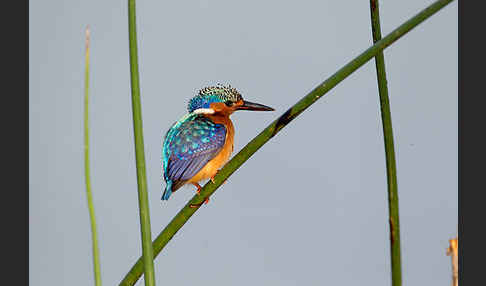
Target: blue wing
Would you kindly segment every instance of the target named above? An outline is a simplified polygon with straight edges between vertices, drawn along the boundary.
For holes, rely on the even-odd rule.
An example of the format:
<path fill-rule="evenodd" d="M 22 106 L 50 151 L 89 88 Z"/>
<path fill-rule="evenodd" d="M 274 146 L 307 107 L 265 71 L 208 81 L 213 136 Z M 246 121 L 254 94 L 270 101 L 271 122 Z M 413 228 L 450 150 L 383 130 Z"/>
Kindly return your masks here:
<path fill-rule="evenodd" d="M 221 124 L 216 124 L 202 115 L 188 115 L 175 124 L 167 134 L 164 143 L 164 177 L 167 183 L 162 199 L 166 200 L 170 197 L 171 193 L 175 191 L 196 174 L 212 159 L 220 152 L 225 142 L 226 134 L 226 128 Z"/>

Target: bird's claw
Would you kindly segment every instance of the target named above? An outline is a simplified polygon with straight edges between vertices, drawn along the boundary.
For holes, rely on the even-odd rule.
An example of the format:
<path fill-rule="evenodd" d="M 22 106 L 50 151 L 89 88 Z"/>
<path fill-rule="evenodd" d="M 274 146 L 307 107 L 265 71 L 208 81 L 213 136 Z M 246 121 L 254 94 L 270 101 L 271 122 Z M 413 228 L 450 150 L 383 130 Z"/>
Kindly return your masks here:
<path fill-rule="evenodd" d="M 209 197 L 205 199 L 204 202 L 197 204 L 190 204 L 189 207 L 192 208 L 196 208 L 202 205 L 203 204 L 208 204 L 209 202 Z"/>
<path fill-rule="evenodd" d="M 215 183 L 215 179 L 214 181 L 215 176 L 219 173 L 220 170 L 217 170 L 215 174 L 214 173 L 214 177 L 213 175 L 210 179 L 212 183 Z"/>
<path fill-rule="evenodd" d="M 200 195 L 201 190 L 202 188 L 199 184 L 195 183 L 192 184 L 197 187 L 196 194 L 199 195 Z"/>

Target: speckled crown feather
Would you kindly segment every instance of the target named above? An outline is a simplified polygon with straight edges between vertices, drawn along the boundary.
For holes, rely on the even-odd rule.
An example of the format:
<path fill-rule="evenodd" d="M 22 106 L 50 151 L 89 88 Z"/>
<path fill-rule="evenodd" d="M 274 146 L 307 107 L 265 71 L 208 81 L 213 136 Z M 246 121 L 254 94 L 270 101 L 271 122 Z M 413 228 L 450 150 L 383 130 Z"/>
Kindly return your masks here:
<path fill-rule="evenodd" d="M 234 88 L 229 85 L 228 87 L 221 85 L 216 85 L 218 86 L 207 87 L 200 90 L 196 96 L 189 101 L 187 109 L 190 113 L 197 109 L 202 108 L 209 108 L 211 103 L 216 102 L 224 102 L 229 101 L 236 102 L 242 99 L 241 94 Z"/>

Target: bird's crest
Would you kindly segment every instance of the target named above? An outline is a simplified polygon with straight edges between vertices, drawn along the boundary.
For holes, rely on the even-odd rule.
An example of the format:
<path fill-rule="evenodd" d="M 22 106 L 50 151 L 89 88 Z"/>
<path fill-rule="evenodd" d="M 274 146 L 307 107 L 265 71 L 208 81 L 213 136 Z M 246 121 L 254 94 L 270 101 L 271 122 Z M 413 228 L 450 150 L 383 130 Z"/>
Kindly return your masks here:
<path fill-rule="evenodd" d="M 190 113 L 198 109 L 208 109 L 211 103 L 216 102 L 230 102 L 234 103 L 242 99 L 241 95 L 236 89 L 231 87 L 231 85 L 225 86 L 218 84 L 217 86 L 207 87 L 200 90 L 197 95 L 190 100 L 187 108 Z"/>

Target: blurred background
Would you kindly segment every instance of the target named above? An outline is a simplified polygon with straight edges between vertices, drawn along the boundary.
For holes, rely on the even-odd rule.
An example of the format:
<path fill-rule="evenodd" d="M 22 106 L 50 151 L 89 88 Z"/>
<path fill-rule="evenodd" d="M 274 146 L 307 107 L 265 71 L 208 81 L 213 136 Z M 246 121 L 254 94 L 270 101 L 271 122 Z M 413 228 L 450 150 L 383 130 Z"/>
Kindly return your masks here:
<path fill-rule="evenodd" d="M 158 285 L 386 285 L 390 284 L 389 232 L 384 149 L 375 66 L 373 59 L 341 83 L 268 142 L 229 179 L 175 236 L 155 261 L 156 280 Z M 99 237 L 103 285 L 117 285 L 141 254 L 129 77 L 127 1 L 52 1 L 30 1 L 29 132 L 30 173 L 29 224 L 29 285 L 93 285 L 90 226 L 84 184 L 83 147 L 84 31 L 87 25 L 92 26 L 90 107 L 92 182 Z M 218 83 L 235 86 L 246 99 L 274 107 L 277 111 L 264 113 L 239 112 L 231 116 L 236 127 L 235 153 L 277 117 L 328 77 L 372 44 L 369 1 L 137 1 L 137 23 L 144 133 L 152 233 L 153 239 L 194 194 L 194 187 L 184 187 L 163 203 L 160 198 L 165 184 L 162 178 L 161 149 L 164 134 L 173 122 L 185 114 L 187 102 L 201 88 Z M 401 226 L 403 285 L 449 285 L 451 278 L 450 257 L 445 255 L 449 239 L 457 235 L 458 191 L 458 111 L 458 8 L 456 0 L 384 51 L 396 147 Z M 380 1 L 382 34 L 385 35 L 435 1 L 412 0 L 408 1 Z"/>

